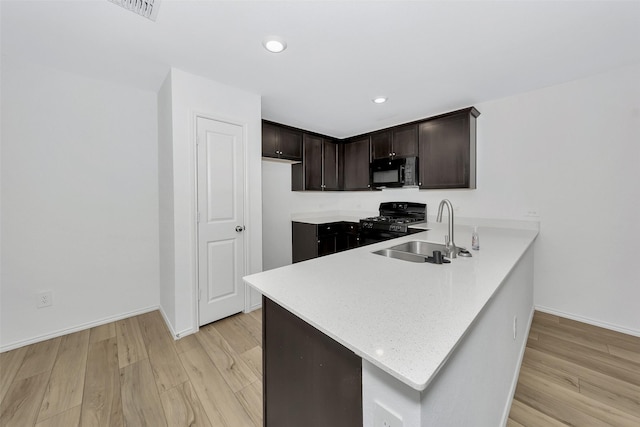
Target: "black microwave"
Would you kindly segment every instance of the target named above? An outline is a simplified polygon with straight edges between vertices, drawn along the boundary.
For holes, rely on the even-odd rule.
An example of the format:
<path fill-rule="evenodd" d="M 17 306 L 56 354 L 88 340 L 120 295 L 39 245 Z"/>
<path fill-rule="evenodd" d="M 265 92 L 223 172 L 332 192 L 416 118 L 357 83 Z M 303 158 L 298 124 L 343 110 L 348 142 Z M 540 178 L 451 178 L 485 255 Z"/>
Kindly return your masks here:
<path fill-rule="evenodd" d="M 385 159 L 376 159 L 371 162 L 370 167 L 370 182 L 372 188 L 392 187 L 415 186 L 419 186 L 419 162 L 417 157 L 409 157 L 405 158 Z"/>

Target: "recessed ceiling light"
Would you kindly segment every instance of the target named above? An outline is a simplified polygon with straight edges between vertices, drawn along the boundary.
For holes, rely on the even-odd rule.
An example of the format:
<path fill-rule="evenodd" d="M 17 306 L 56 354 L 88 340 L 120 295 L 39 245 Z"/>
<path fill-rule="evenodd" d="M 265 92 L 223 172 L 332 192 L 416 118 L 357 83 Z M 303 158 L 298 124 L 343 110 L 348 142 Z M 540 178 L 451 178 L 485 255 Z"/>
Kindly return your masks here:
<path fill-rule="evenodd" d="M 373 99 L 372 102 L 376 103 L 377 104 L 382 104 L 386 102 L 387 101 L 387 97 L 384 97 L 380 96 Z"/>
<path fill-rule="evenodd" d="M 266 38 L 263 42 L 264 47 L 269 51 L 273 53 L 279 53 L 285 50 L 287 46 L 286 43 L 282 39 L 274 37 Z"/>

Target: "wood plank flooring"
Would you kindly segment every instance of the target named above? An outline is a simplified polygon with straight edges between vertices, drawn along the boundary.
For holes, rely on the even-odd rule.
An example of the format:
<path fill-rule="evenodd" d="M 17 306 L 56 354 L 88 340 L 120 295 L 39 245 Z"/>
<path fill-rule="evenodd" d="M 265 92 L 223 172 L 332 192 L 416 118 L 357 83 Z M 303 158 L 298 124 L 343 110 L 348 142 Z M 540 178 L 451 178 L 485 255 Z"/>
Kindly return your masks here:
<path fill-rule="evenodd" d="M 262 426 L 261 311 L 237 315 L 203 327 L 196 334 L 174 341 L 157 311 L 17 349 L 0 354 L 0 426 L 40 427 L 77 426 Z M 510 427 L 559 426 L 640 426 L 640 338 L 630 336 L 542 313 L 536 311 L 508 423 Z"/>
<path fill-rule="evenodd" d="M 40 427 L 95 426 L 204 426 L 255 427 L 262 426 L 261 310 L 247 314 L 240 314 L 203 327 L 195 334 L 174 342 L 159 312 L 155 311 L 24 347 L 0 354 L 0 426 Z"/>
<path fill-rule="evenodd" d="M 640 338 L 540 312 L 535 312 L 507 426 L 640 426 Z"/>

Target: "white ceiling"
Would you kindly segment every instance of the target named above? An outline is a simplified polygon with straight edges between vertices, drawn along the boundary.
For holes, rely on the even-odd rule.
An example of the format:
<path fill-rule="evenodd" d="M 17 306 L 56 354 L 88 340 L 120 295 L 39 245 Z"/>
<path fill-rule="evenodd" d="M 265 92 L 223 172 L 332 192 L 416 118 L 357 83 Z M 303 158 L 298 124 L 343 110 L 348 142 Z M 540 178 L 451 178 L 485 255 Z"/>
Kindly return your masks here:
<path fill-rule="evenodd" d="M 2 60 L 21 59 L 72 72 L 156 92 L 171 66 L 262 95 L 264 118 L 338 137 L 345 137 L 610 70 L 640 62 L 640 1 L 286 1 L 192 1 L 162 0 L 156 22 L 149 21 L 105 0 L 47 1 L 1 0 Z M 262 41 L 266 35 L 279 35 L 287 41 L 288 49 L 279 55 L 264 51 Z M 377 95 L 389 96 L 388 103 L 375 106 L 370 100 Z"/>

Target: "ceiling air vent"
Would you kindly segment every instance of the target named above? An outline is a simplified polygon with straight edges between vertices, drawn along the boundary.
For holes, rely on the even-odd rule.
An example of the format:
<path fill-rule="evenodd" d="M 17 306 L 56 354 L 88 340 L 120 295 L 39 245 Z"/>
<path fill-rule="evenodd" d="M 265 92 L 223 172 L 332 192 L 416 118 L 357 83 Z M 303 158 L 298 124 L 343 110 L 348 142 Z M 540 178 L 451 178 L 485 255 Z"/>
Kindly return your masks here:
<path fill-rule="evenodd" d="M 108 0 L 127 9 L 137 14 L 147 18 L 153 21 L 157 20 L 156 19 L 160 3 L 160 0 Z"/>

